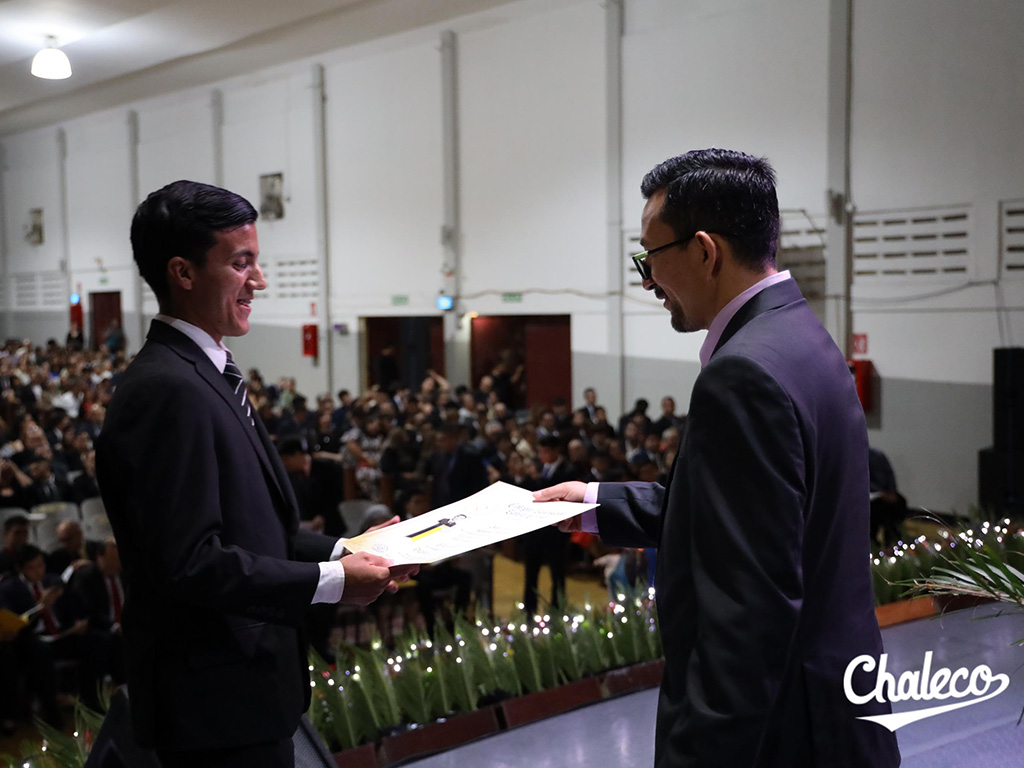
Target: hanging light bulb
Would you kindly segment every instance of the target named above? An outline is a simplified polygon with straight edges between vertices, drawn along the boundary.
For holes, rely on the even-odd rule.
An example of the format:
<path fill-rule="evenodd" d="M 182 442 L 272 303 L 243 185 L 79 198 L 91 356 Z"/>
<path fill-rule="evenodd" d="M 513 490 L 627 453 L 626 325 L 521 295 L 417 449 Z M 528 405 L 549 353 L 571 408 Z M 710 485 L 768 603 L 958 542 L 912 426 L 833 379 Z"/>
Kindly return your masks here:
<path fill-rule="evenodd" d="M 66 54 L 57 47 L 56 36 L 47 36 L 47 46 L 39 51 L 33 59 L 31 67 L 31 74 L 39 78 L 55 80 L 70 78 L 72 73 L 70 63 Z"/>

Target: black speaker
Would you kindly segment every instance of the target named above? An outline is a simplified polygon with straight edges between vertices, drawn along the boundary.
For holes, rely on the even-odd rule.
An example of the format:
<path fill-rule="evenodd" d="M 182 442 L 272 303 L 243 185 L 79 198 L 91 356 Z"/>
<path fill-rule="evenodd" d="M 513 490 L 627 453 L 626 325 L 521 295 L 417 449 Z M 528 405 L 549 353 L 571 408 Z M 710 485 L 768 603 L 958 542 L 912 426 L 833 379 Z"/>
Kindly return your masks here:
<path fill-rule="evenodd" d="M 1005 347 L 993 349 L 994 369 L 993 386 L 993 444 L 996 451 L 1011 453 L 1024 451 L 1024 347 Z"/>
<path fill-rule="evenodd" d="M 987 448 L 979 451 L 979 504 L 985 512 L 1001 516 L 1024 517 L 1024 452 L 1020 451 L 1013 453 Z"/>

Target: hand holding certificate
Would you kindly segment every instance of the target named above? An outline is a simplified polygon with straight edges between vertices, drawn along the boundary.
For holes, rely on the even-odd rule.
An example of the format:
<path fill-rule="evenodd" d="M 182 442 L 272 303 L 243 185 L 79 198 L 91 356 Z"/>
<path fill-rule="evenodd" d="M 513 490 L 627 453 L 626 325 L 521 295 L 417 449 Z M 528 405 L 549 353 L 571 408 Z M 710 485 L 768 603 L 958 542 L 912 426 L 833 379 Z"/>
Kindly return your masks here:
<path fill-rule="evenodd" d="M 502 482 L 498 482 L 467 498 L 408 520 L 346 540 L 345 547 L 352 552 L 367 552 L 388 558 L 396 565 L 433 563 L 576 516 L 598 505 L 564 501 L 536 502 L 532 492 Z"/>

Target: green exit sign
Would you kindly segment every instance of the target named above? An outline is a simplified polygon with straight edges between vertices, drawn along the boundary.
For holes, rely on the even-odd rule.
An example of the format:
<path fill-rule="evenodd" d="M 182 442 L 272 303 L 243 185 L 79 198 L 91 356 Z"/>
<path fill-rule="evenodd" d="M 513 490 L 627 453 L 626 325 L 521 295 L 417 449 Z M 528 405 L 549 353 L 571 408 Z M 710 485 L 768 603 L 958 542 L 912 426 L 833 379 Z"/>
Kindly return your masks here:
<path fill-rule="evenodd" d="M 391 302 L 393 306 L 404 306 L 409 304 L 409 295 L 392 295 Z"/>
<path fill-rule="evenodd" d="M 523 299 L 523 294 L 520 292 L 505 292 L 501 294 L 502 298 L 502 301 L 506 303 L 521 303 Z"/>

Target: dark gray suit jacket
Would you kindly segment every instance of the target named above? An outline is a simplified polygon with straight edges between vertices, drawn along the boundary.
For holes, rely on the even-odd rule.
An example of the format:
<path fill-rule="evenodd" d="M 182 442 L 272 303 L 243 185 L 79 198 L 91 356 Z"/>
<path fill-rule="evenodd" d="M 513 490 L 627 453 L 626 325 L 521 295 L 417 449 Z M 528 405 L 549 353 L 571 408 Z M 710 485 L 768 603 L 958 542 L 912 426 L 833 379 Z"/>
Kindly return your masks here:
<path fill-rule="evenodd" d="M 163 322 L 153 321 L 144 347 L 125 373 L 111 401 L 97 447 L 98 482 L 119 547 L 126 595 L 122 616 L 133 727 L 140 745 L 179 750 L 222 748 L 291 737 L 308 704 L 310 692 L 305 643 L 300 627 L 320 579 L 316 561 L 327 560 L 336 540 L 299 530 L 296 502 L 283 467 L 258 417 L 254 428 L 234 398 L 230 386 L 201 349 L 186 336 Z"/>
<path fill-rule="evenodd" d="M 867 435 L 865 421 L 846 362 L 791 280 L 769 286 L 743 306 L 728 325 L 709 362 L 695 381 L 682 445 L 667 487 L 636 483 L 600 485 L 597 516 L 602 540 L 616 546 L 658 546 L 657 601 L 667 662 L 659 702 L 655 763 L 658 767 L 743 768 L 752 766 L 888 768 L 900 764 L 895 737 L 881 726 L 854 718 L 889 711 L 888 703 L 855 707 L 844 698 L 843 675 L 847 664 L 860 653 L 879 657 L 882 647 L 874 610 L 866 542 L 868 523 Z M 871 690 L 868 683 L 855 677 L 855 691 Z"/>

